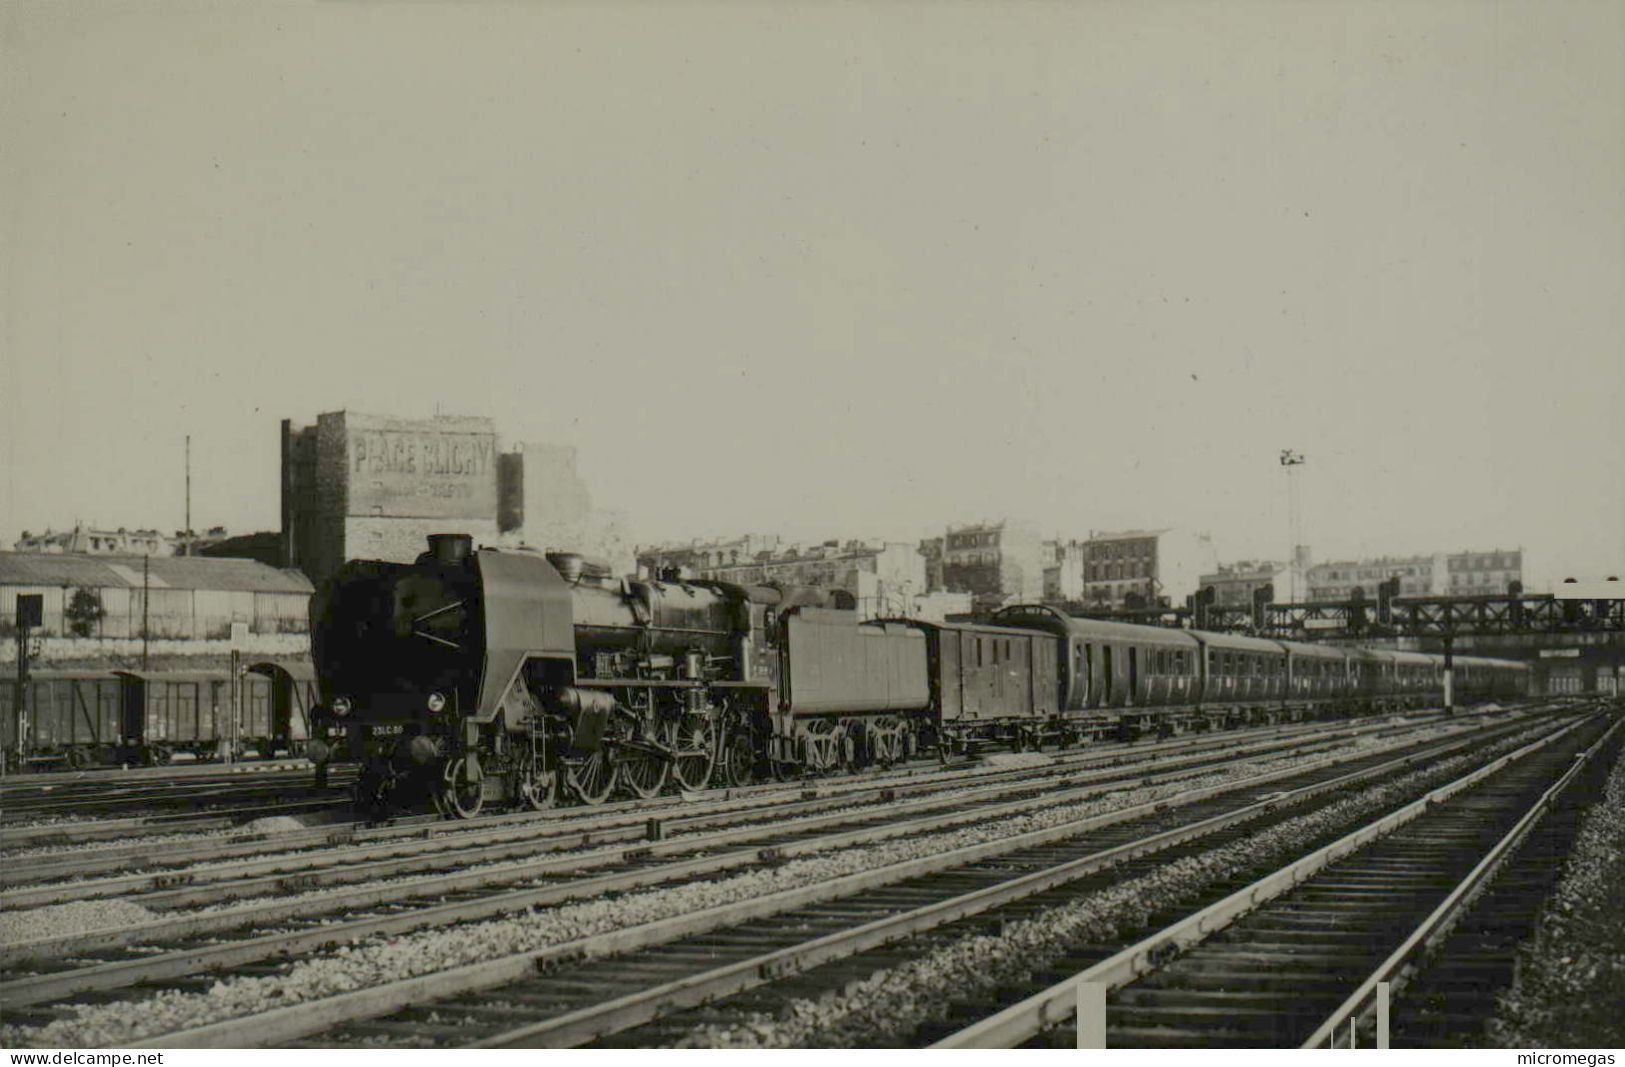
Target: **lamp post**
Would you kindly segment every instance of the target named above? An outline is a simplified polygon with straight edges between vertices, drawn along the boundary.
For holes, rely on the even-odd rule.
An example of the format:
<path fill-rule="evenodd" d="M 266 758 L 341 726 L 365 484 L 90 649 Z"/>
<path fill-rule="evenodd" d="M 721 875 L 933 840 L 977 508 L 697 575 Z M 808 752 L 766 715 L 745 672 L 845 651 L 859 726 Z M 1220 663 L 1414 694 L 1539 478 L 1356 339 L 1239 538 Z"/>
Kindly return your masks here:
<path fill-rule="evenodd" d="M 1307 461 L 1302 454 L 1286 448 L 1279 453 L 1279 463 L 1286 471 L 1288 483 L 1290 553 L 1288 562 L 1289 602 L 1298 603 L 1298 560 L 1301 537 L 1301 525 L 1298 490 L 1298 469 Z"/>

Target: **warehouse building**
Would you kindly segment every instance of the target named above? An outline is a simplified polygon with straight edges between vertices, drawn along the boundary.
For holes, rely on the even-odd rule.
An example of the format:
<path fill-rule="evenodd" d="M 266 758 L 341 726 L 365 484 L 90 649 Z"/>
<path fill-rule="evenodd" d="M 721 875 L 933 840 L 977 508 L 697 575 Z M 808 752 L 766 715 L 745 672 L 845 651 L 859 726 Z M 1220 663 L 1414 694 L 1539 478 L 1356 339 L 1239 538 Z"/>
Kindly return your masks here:
<path fill-rule="evenodd" d="M 254 560 L 164 556 L 101 556 L 0 552 L 0 632 L 15 632 L 17 596 L 37 593 L 43 597 L 43 625 L 36 633 L 42 637 L 131 638 L 214 640 L 230 638 L 232 623 L 245 623 L 252 635 L 301 634 L 308 632 L 308 603 L 313 590 L 311 582 L 301 573 L 267 566 Z"/>

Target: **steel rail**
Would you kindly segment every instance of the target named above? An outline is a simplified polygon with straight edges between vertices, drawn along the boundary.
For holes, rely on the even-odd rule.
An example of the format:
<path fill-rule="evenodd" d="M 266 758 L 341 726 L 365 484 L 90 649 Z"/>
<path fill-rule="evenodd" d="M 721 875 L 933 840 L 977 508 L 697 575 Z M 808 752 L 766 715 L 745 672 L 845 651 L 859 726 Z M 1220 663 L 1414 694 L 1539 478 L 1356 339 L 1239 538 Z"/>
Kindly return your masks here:
<path fill-rule="evenodd" d="M 1334 1046 L 1337 1030 L 1352 1021 L 1357 1025 L 1363 1017 L 1375 1011 L 1378 983 L 1389 982 L 1397 995 L 1401 971 L 1418 955 L 1434 945 L 1449 932 L 1461 914 L 1551 808 L 1563 792 L 1623 725 L 1625 720 L 1616 721 L 1595 743 L 1579 754 L 1566 772 L 1558 778 L 1405 940 L 1346 999 L 1299 1047 L 1306 1049 Z"/>
<path fill-rule="evenodd" d="M 800 943 L 621 996 L 610 1001 L 485 1037 L 469 1047 L 571 1047 L 637 1026 L 667 1014 L 759 986 L 843 958 L 1054 889 L 1120 863 L 1188 842 L 1327 792 L 1400 771 L 1435 757 L 1437 753 L 1419 753 L 1288 791 L 1041 870 Z"/>
<path fill-rule="evenodd" d="M 438 926 L 485 916 L 494 911 L 525 905 L 527 897 L 534 904 L 535 892 L 503 895 L 493 909 L 478 901 L 447 904 L 413 912 L 358 919 L 341 926 L 328 925 L 264 935 L 241 941 L 173 950 L 158 955 L 94 964 L 76 969 L 19 978 L 0 986 L 0 998 L 15 1007 L 52 1000 L 78 992 L 103 990 L 236 965 L 370 935 L 399 933 L 426 926 Z M 1442 740 L 1387 765 L 1398 766 L 1433 757 L 1475 744 L 1475 738 Z M 1261 781 L 1297 771 L 1311 773 L 1337 760 L 1326 760 L 1234 783 L 1233 788 L 1248 788 Z M 610 876 L 587 888 L 599 890 L 624 888 L 627 880 Z M 1187 792 L 1164 800 L 1166 804 L 1202 799 Z M 1133 810 L 1123 817 L 1139 817 Z"/>
<path fill-rule="evenodd" d="M 74 823 L 0 828 L 0 851 L 34 843 L 76 843 L 126 835 L 130 830 L 144 828 L 157 833 L 216 828 L 216 824 L 193 827 L 196 820 L 166 826 L 162 820 L 183 820 L 187 816 L 168 814 Z M 921 761 L 921 765 L 882 772 L 865 771 L 792 783 L 773 782 L 705 792 L 737 797 L 786 789 L 873 783 L 878 779 L 929 779 L 974 770 L 974 763 L 943 769 L 933 761 Z M 1211 745 L 1218 739 L 1211 733 L 1144 744 L 1113 742 L 1055 758 L 1071 758 L 1087 762 L 1131 758 L 1145 753 Z M 1435 709 L 1409 714 L 1397 725 L 1390 714 L 1351 724 L 1337 724 L 1333 729 L 1379 732 L 1442 722 L 1461 722 L 1482 713 L 1474 712 L 1449 717 Z M 632 800 L 587 807 L 551 808 L 540 817 L 563 819 L 576 815 L 591 815 L 633 806 L 680 802 L 681 798 L 669 796 L 650 801 Z M 1328 728 L 1326 722 L 1310 721 L 1242 728 L 1231 732 L 1241 736 L 1286 737 Z M 424 821 L 454 829 L 468 824 L 460 822 L 447 823 L 431 816 L 408 816 L 388 827 L 372 826 L 364 822 L 347 823 L 359 832 L 396 830 L 403 822 Z M 115 847 L 95 851 L 111 860 L 118 855 L 150 860 L 150 849 L 143 846 Z M 532 811 L 482 817 L 480 823 L 539 817 Z M 17 875 L 8 869 L 0 872 L 0 885 L 16 881 Z M 354 768 L 340 767 L 335 772 L 347 778 Z M 1536 712 L 1539 706 L 1504 710 Z"/>
<path fill-rule="evenodd" d="M 1071 977 L 933 1043 L 932 1048 L 1011 1048 L 1075 1016 L 1078 988 L 1086 983 L 1103 985 L 1110 989 L 1125 985 L 1157 969 L 1163 961 L 1196 944 L 1316 874 L 1330 864 L 1387 835 L 1513 763 L 1556 742 L 1584 724 L 1584 718 L 1517 749 L 1316 850 Z"/>
<path fill-rule="evenodd" d="M 530 974 L 550 961 L 594 957 L 642 947 L 778 913 L 791 908 L 846 897 L 868 889 L 1064 839 L 1228 791 L 1252 789 L 1278 779 L 1335 764 L 1338 760 L 1327 759 L 1190 791 L 1035 831 L 883 866 L 845 876 L 543 948 L 372 987 L 335 997 L 148 1038 L 139 1047 L 242 1047 L 290 1040 L 351 1020 L 390 1012 L 415 1002 L 500 986 Z"/>
<path fill-rule="evenodd" d="M 425 840 L 453 836 L 469 842 L 486 832 L 496 841 L 510 825 L 536 826 L 556 832 L 560 825 L 585 822 L 590 827 L 639 824 L 666 809 L 680 808 L 684 817 L 720 810 L 738 810 L 781 793 L 795 792 L 799 801 L 830 800 L 890 792 L 899 795 L 978 781 L 1010 781 L 1041 770 L 1062 771 L 1129 766 L 1155 755 L 1196 753 L 1249 740 L 1206 737 L 1101 753 L 1055 754 L 1051 766 L 1001 769 L 962 768 L 919 775 L 906 771 L 894 785 L 889 778 L 823 779 L 819 789 L 812 783 L 777 784 L 716 791 L 719 795 L 696 802 L 680 796 L 661 797 L 653 801 L 625 801 L 590 807 L 528 811 L 490 816 L 471 823 L 430 818 L 420 823 L 375 827 L 353 822 L 295 831 L 273 831 L 186 844 L 166 849 L 159 861 L 168 865 L 195 857 L 214 859 L 236 856 L 264 857 L 268 846 L 285 852 L 416 838 Z M 0 872 L 0 884 L 25 885 L 154 861 L 151 843 L 21 858 Z M 1283 742 L 1318 733 L 1331 740 L 1374 733 L 1400 732 L 1435 724 L 1425 721 L 1397 726 L 1385 722 L 1322 730 L 1311 727 L 1276 728 L 1237 751 L 1267 751 Z M 108 895 L 140 887 L 141 875 L 128 882 L 108 881 Z M 75 892 L 84 895 L 91 882 L 75 881 Z M 154 873 L 152 879 L 176 878 L 173 873 Z M 285 862 L 287 857 L 266 857 L 266 863 Z M 142 828 L 138 821 L 123 830 Z M 582 846 L 595 842 L 583 837 Z"/>
<path fill-rule="evenodd" d="M 240 907 L 194 913 L 146 924 L 0 944 L 0 966 L 134 944 L 181 939 L 256 924 L 529 880 L 544 875 L 579 871 L 740 844 L 751 840 L 807 832 L 848 823 L 886 819 L 881 825 L 754 849 L 705 856 L 696 871 L 680 861 L 670 867 L 683 877 L 751 866 L 762 862 L 951 828 L 967 823 L 1008 816 L 1095 796 L 1105 788 L 1132 788 L 1166 784 L 1202 774 L 1210 765 L 1147 772 L 1115 768 L 1090 772 L 1095 781 L 1018 800 L 966 809 L 963 794 L 923 798 L 886 811 L 863 808 L 644 843 L 628 848 L 588 854 L 567 853 L 504 866 L 428 876 L 404 881 L 375 882 L 310 898 L 283 897 Z M 502 897 L 525 898 L 516 907 L 558 902 L 580 894 L 556 895 L 575 883 L 546 887 L 546 900 L 529 896 L 536 890 L 520 890 Z M 659 866 L 614 877 L 639 878 L 628 888 L 671 879 Z M 284 894 L 302 888 L 300 876 L 264 880 L 259 888 Z M 900 811 L 956 808 L 940 815 L 903 821 L 894 818 Z M 1013 787 L 1006 785 L 975 791 L 1002 794 Z M 167 895 L 171 901 L 186 901 L 186 889 Z M 1016 791 L 1027 792 L 1043 786 L 1022 784 Z M 1317 739 L 1306 748 L 1317 751 L 1325 744 Z"/>
<path fill-rule="evenodd" d="M 13 909 L 115 895 L 160 909 L 194 905 L 215 900 L 297 890 L 440 867 L 456 862 L 477 863 L 644 838 L 648 831 L 648 811 L 632 807 L 630 814 L 586 830 L 559 834 L 557 825 L 537 818 L 494 829 L 475 828 L 463 834 L 403 844 L 398 841 L 356 849 L 352 835 L 334 832 L 322 836 L 322 843 L 346 849 L 286 853 L 227 863 L 10 889 L 0 892 L 0 902 Z M 1183 752 L 1163 765 L 1154 759 L 1083 771 L 1064 765 L 1015 769 L 997 783 L 963 788 L 953 779 L 909 786 L 873 787 L 790 801 L 775 809 L 781 815 L 818 811 L 835 806 L 896 801 L 899 794 L 955 790 L 953 801 L 1040 789 L 1115 782 L 1125 769 L 1143 765 L 1157 773 L 1212 766 L 1212 752 Z M 684 807 L 681 813 L 660 821 L 666 833 L 764 813 L 759 801 L 730 804 L 715 813 Z M 1343 737 L 1312 738 L 1308 744 L 1273 739 L 1226 751 L 1226 758 L 1334 745 Z M 945 797 L 929 797 L 899 804 L 893 812 L 945 802 Z"/>

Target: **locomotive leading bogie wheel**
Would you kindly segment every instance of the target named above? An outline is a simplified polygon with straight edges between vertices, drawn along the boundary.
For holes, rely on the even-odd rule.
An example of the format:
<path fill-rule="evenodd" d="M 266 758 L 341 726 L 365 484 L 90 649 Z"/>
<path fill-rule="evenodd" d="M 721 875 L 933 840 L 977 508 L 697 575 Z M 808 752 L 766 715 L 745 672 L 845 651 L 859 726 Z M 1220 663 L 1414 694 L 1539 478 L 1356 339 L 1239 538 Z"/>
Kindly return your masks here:
<path fill-rule="evenodd" d="M 714 763 L 714 739 L 710 723 L 699 716 L 684 716 L 679 720 L 670 722 L 665 729 L 668 745 L 672 748 L 675 757 L 672 766 L 672 773 L 681 789 L 689 791 L 704 790 L 709 783 Z"/>
<path fill-rule="evenodd" d="M 538 760 L 527 753 L 519 762 L 516 783 L 518 799 L 534 810 L 541 811 L 557 806 L 559 789 L 559 775 L 557 771 L 543 768 Z"/>
<path fill-rule="evenodd" d="M 607 751 L 602 748 L 583 758 L 564 761 L 566 786 L 584 803 L 591 805 L 601 803 L 608 798 L 614 787 L 616 778 L 615 768 L 610 764 Z"/>
<path fill-rule="evenodd" d="M 443 811 L 449 817 L 472 818 L 479 813 L 483 805 L 483 794 L 482 783 L 468 775 L 467 761 L 461 758 L 447 760 L 444 766 L 439 797 Z"/>

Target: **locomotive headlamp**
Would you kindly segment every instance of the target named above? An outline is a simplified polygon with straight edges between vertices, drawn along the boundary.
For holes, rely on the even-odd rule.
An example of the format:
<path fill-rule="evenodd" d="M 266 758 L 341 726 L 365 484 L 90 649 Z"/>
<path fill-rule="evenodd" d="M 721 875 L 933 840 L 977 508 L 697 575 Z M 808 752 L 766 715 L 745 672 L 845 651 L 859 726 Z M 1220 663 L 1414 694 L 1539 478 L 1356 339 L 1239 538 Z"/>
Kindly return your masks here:
<path fill-rule="evenodd" d="M 352 702 L 349 697 L 339 696 L 332 701 L 331 709 L 334 717 L 344 717 L 348 715 L 352 709 Z"/>
<path fill-rule="evenodd" d="M 444 694 L 438 691 L 430 694 L 427 699 L 427 708 L 430 713 L 438 713 L 444 710 L 447 701 Z"/>

